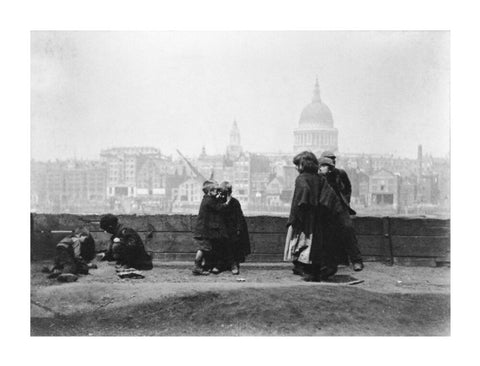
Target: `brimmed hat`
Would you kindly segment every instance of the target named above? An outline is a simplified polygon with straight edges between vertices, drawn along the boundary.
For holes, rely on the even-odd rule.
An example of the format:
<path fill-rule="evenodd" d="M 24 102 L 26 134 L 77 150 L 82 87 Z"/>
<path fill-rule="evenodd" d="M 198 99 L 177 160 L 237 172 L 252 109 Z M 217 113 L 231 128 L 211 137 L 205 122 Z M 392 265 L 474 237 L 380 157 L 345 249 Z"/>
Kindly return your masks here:
<path fill-rule="evenodd" d="M 332 152 L 327 150 L 327 151 L 322 152 L 321 157 L 322 158 L 327 157 L 325 158 L 335 159 L 336 157 L 336 155 Z"/>
<path fill-rule="evenodd" d="M 332 166 L 330 167 L 335 167 L 335 164 L 334 164 L 332 159 L 328 157 L 323 157 L 319 159 L 319 164 L 320 166 L 325 165 Z"/>

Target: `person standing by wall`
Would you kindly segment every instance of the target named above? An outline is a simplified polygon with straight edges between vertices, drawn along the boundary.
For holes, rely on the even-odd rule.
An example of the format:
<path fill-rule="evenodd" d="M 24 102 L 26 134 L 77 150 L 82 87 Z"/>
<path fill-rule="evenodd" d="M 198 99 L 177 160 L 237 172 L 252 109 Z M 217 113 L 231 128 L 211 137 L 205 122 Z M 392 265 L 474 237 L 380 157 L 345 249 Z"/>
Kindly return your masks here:
<path fill-rule="evenodd" d="M 350 207 L 351 194 L 352 190 L 350 181 L 346 172 L 342 169 L 336 168 L 336 155 L 329 151 L 322 152 L 319 162 L 320 164 L 320 173 L 325 176 L 329 184 L 333 189 L 343 204 L 348 210 L 351 215 L 355 215 L 357 213 Z M 354 271 L 359 271 L 363 270 L 364 266 L 361 253 L 358 247 L 358 241 L 354 229 L 352 220 L 347 220 L 346 225 L 344 225 L 342 230 L 338 230 L 337 235 L 336 234 L 337 240 L 343 241 L 345 249 L 351 262 L 352 262 Z"/>
<path fill-rule="evenodd" d="M 220 184 L 220 192 L 222 197 L 226 200 L 229 195 L 231 198 L 228 209 L 222 214 L 225 221 L 228 236 L 228 240 L 224 254 L 226 257 L 224 261 L 234 275 L 238 275 L 240 272 L 240 263 L 244 262 L 246 257 L 251 252 L 248 227 L 239 201 L 232 196 L 233 187 L 229 182 L 225 181 Z"/>
<path fill-rule="evenodd" d="M 222 247 L 227 245 L 228 237 L 227 231 L 223 217 L 221 216 L 221 212 L 225 212 L 230 202 L 232 196 L 228 195 L 224 204 L 217 195 L 218 183 L 212 180 L 208 180 L 203 183 L 203 189 L 204 195 L 202 200 L 194 229 L 194 238 L 198 246 L 194 262 L 194 268 L 192 271 L 193 275 L 208 275 L 211 268 L 212 273 L 217 274 L 221 271 L 216 266 L 218 261 L 216 257 L 215 253 L 222 252 Z"/>
<path fill-rule="evenodd" d="M 305 281 L 324 281 L 336 273 L 338 264 L 337 253 L 340 248 L 334 247 L 342 243 L 332 240 L 332 223 L 340 216 L 345 209 L 324 176 L 318 174 L 319 165 L 317 159 L 313 153 L 305 151 L 294 157 L 293 162 L 299 173 L 296 179 L 290 214 L 287 224 L 288 229 L 284 254 L 284 261 L 293 261 L 294 266 L 293 270 L 295 274 L 302 275 Z"/>

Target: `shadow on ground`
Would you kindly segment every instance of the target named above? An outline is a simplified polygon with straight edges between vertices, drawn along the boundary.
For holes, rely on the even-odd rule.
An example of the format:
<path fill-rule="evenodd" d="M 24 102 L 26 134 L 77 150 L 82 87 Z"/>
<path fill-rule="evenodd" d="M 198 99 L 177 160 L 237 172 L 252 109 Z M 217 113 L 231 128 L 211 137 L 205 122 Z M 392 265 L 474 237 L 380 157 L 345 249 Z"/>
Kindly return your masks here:
<path fill-rule="evenodd" d="M 162 300 L 117 308 L 113 312 L 106 307 L 83 314 L 66 316 L 58 315 L 51 318 L 31 318 L 31 335 L 112 336 L 166 336 L 189 335 L 207 336 L 222 335 L 316 335 L 320 336 L 343 335 L 354 336 L 449 335 L 449 296 L 440 294 L 397 294 L 391 295 L 374 293 L 358 288 L 326 286 L 286 287 L 258 289 L 243 289 L 235 291 L 209 291 L 180 296 L 168 297 Z"/>

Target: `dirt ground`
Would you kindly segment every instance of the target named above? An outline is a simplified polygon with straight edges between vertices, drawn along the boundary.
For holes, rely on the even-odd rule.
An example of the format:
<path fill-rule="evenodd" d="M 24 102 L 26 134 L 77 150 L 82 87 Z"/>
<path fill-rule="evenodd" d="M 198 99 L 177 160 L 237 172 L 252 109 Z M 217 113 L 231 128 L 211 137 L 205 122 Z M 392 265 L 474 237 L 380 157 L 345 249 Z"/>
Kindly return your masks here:
<path fill-rule="evenodd" d="M 156 263 L 153 270 L 143 272 L 145 279 L 121 279 L 116 275 L 114 266 L 102 261 L 90 274 L 73 283 L 62 283 L 48 279 L 40 270 L 47 262 L 38 262 L 31 265 L 31 336 L 100 336 L 201 335 L 326 336 L 436 335 L 445 336 L 450 334 L 450 268 L 443 268 L 388 266 L 378 263 L 367 263 L 363 272 L 353 272 L 349 267 L 341 267 L 331 283 L 308 283 L 293 275 L 289 264 L 244 264 L 238 277 L 226 272 L 217 275 L 191 276 L 191 263 Z M 353 279 L 361 279 L 365 282 L 355 285 L 346 285 Z"/>

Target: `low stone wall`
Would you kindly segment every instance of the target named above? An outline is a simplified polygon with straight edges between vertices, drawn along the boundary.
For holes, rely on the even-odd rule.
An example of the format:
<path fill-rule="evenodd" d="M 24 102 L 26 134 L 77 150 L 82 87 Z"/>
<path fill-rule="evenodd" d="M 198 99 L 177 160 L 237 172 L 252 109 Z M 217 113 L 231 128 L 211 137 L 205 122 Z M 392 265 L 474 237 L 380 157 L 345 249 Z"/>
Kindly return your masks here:
<path fill-rule="evenodd" d="M 438 266 L 450 263 L 450 220 L 415 218 L 377 217 L 355 217 L 354 222 L 360 248 L 365 261 L 380 261 L 390 264 Z M 120 222 L 138 231 L 142 238 L 148 251 L 152 252 L 155 260 L 166 261 L 193 261 L 196 249 L 192 234 L 192 228 L 195 221 L 195 215 L 119 215 Z M 53 258 L 56 243 L 77 226 L 85 225 L 92 231 L 98 250 L 105 249 L 110 237 L 99 228 L 100 215 L 40 214 L 31 214 L 31 260 Z M 287 219 L 282 217 L 262 216 L 246 217 L 253 251 L 246 261 L 253 262 L 277 262 L 282 261 L 285 240 Z"/>

